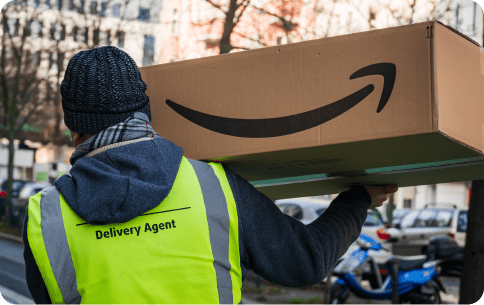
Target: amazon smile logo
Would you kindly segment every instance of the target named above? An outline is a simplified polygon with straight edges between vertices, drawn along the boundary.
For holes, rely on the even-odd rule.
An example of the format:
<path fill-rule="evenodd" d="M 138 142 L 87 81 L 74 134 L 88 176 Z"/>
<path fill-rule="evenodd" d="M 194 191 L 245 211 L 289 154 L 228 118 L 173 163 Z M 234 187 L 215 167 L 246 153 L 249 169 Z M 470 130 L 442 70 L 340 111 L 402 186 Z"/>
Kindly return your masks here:
<path fill-rule="evenodd" d="M 241 119 L 216 116 L 194 110 L 178 104 L 170 100 L 166 100 L 166 104 L 177 113 L 186 119 L 202 127 L 218 133 L 237 137 L 256 138 L 263 138 L 283 136 L 303 131 L 315 127 L 331 120 L 341 115 L 355 106 L 367 97 L 374 90 L 374 86 L 371 84 L 356 92 L 335 102 L 319 108 L 302 113 L 283 117 L 260 119 Z M 396 66 L 392 63 L 379 63 L 367 66 L 357 71 L 350 76 L 350 80 L 371 75 L 382 75 L 384 79 L 383 89 L 376 113 L 380 113 L 387 103 L 394 87 L 396 72 Z"/>

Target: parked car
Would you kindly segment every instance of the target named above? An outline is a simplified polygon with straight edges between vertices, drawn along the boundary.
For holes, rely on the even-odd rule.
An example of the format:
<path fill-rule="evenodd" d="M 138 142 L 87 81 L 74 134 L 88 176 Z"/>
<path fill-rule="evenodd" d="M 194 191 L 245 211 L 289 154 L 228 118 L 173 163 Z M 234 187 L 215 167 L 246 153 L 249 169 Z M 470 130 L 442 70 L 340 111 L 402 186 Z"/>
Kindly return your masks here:
<path fill-rule="evenodd" d="M 378 241 L 380 243 L 385 243 L 387 240 L 382 238 L 382 232 L 385 228 L 385 224 L 382 219 L 381 216 L 378 211 L 374 210 L 368 210 L 368 213 L 367 218 L 363 224 L 361 233 L 362 233 L 371 237 Z"/>
<path fill-rule="evenodd" d="M 403 217 L 405 216 L 413 210 L 411 209 L 405 208 L 403 209 L 398 209 L 393 211 L 392 214 L 393 219 L 392 220 L 392 226 L 396 226 L 399 225 Z"/>
<path fill-rule="evenodd" d="M 403 256 L 424 254 L 427 249 L 428 243 L 431 237 L 436 236 L 447 235 L 458 244 L 459 249 L 456 255 L 443 266 L 443 271 L 454 270 L 459 270 L 462 268 L 467 226 L 467 218 L 468 208 L 431 208 L 427 207 L 422 209 L 412 211 L 402 218 L 400 224 L 395 227 L 384 230 L 388 238 L 394 240 L 392 246 L 394 254 Z"/>
<path fill-rule="evenodd" d="M 275 203 L 283 213 L 292 217 L 306 224 L 310 223 L 320 216 L 328 206 L 321 204 L 302 200 L 298 199 L 284 199 L 280 200 L 276 200 Z"/>
<path fill-rule="evenodd" d="M 21 188 L 18 197 L 12 199 L 12 209 L 14 220 L 13 218 L 13 223 L 18 226 L 22 226 L 30 197 L 40 192 L 45 188 L 50 186 L 52 184 L 45 182 L 28 182 Z"/>
<path fill-rule="evenodd" d="M 328 206 L 322 204 L 296 199 L 285 199 L 281 200 L 276 200 L 275 203 L 280 209 L 284 213 L 306 224 L 310 223 L 320 216 L 324 212 Z M 380 238 L 381 236 L 381 231 L 386 227 L 377 211 L 369 210 L 367 218 L 364 223 L 362 229 L 362 233 L 363 233 L 377 239 L 381 242 L 385 242 L 385 240 Z"/>
<path fill-rule="evenodd" d="M 0 218 L 4 215 L 5 211 L 7 187 L 8 180 L 5 179 L 1 184 L 0 187 Z M 14 179 L 13 181 L 12 190 L 13 188 L 12 194 L 12 198 L 16 198 L 19 194 L 20 189 L 29 181 L 23 180 L 18 180 Z"/>

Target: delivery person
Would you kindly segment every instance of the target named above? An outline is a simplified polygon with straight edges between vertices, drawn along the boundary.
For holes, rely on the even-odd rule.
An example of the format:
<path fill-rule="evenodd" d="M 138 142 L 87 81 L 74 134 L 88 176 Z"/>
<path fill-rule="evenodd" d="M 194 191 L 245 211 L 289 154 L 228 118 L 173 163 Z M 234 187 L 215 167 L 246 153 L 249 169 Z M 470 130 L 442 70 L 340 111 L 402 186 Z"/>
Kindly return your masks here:
<path fill-rule="evenodd" d="M 23 234 L 27 284 L 35 303 L 241 303 L 241 286 L 249 268 L 267 280 L 280 285 L 295 287 L 314 285 L 323 279 L 360 233 L 368 209 L 381 205 L 397 187 L 354 187 L 340 194 L 317 220 L 307 226 L 282 213 L 274 203 L 237 174 L 219 164 L 196 161 L 184 158 L 182 148 L 161 137 L 152 130 L 149 98 L 144 92 L 147 88 L 134 61 L 125 52 L 110 46 L 79 52 L 69 62 L 61 88 L 65 124 L 70 129 L 76 149 L 69 162 L 73 165 L 69 173 L 58 178 L 51 187 L 30 198 Z"/>

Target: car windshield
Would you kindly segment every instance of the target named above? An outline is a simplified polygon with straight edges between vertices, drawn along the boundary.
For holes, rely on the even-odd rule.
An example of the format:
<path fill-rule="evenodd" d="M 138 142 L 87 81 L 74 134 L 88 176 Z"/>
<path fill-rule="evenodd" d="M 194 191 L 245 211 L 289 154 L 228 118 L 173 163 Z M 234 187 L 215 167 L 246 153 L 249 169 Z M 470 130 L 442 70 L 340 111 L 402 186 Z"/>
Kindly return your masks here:
<path fill-rule="evenodd" d="M 29 197 L 33 196 L 42 191 L 45 187 L 39 186 L 38 187 L 34 187 L 28 197 Z"/>
<path fill-rule="evenodd" d="M 15 181 L 14 179 L 12 186 L 12 187 L 14 191 L 18 191 L 26 182 L 22 181 Z M 6 191 L 8 180 L 5 180 L 3 184 L 2 185 L 2 189 Z"/>
<path fill-rule="evenodd" d="M 430 227 L 433 225 L 433 221 L 437 213 L 437 211 L 435 210 L 422 210 L 418 215 L 413 227 Z"/>
<path fill-rule="evenodd" d="M 458 219 L 457 232 L 465 232 L 467 231 L 468 215 L 467 211 L 460 211 Z"/>
<path fill-rule="evenodd" d="M 27 184 L 27 185 L 24 186 L 21 190 L 19 194 L 19 197 L 22 198 L 28 198 L 31 194 L 32 190 L 31 186 Z"/>
<path fill-rule="evenodd" d="M 400 223 L 401 228 L 409 227 L 413 225 L 417 216 L 419 212 L 419 210 L 413 210 L 403 217 Z"/>
<path fill-rule="evenodd" d="M 381 222 L 377 216 L 371 213 L 368 213 L 367 219 L 363 225 L 366 226 L 377 226 L 381 225 Z"/>
<path fill-rule="evenodd" d="M 452 215 L 452 211 L 444 210 L 438 212 L 433 221 L 432 226 L 437 227 L 450 227 L 451 223 Z"/>
<path fill-rule="evenodd" d="M 327 209 L 325 208 L 321 208 L 316 210 L 316 214 L 319 216 Z"/>
<path fill-rule="evenodd" d="M 395 220 L 399 219 L 403 217 L 411 211 L 408 210 L 394 210 L 392 214 L 393 218 L 393 220 Z"/>

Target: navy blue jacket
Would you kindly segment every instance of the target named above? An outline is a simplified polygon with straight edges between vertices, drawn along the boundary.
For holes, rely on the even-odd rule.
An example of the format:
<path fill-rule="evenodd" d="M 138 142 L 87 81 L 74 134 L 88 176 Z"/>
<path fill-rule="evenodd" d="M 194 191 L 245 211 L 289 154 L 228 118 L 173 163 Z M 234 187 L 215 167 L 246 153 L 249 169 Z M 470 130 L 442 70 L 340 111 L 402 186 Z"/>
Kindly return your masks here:
<path fill-rule="evenodd" d="M 271 200 L 259 192 L 248 182 L 230 170 L 225 169 L 236 202 L 239 224 L 239 236 L 241 264 L 244 280 L 249 268 L 263 278 L 276 284 L 292 287 L 299 287 L 313 285 L 323 280 L 328 273 L 360 233 L 371 203 L 371 198 L 364 187 L 354 187 L 338 196 L 318 219 L 307 226 L 282 213 Z M 159 205 L 169 193 L 179 168 L 183 150 L 168 140 L 160 138 L 152 141 L 144 141 L 110 149 L 91 157 L 79 158 L 70 171 L 70 175 L 65 175 L 57 179 L 54 183 L 74 211 L 88 223 L 99 224 L 126 222 Z M 35 303 L 51 303 L 46 287 L 32 254 L 27 237 L 27 217 L 23 229 L 23 237 L 25 246 L 24 257 L 26 264 L 26 280 Z"/>

